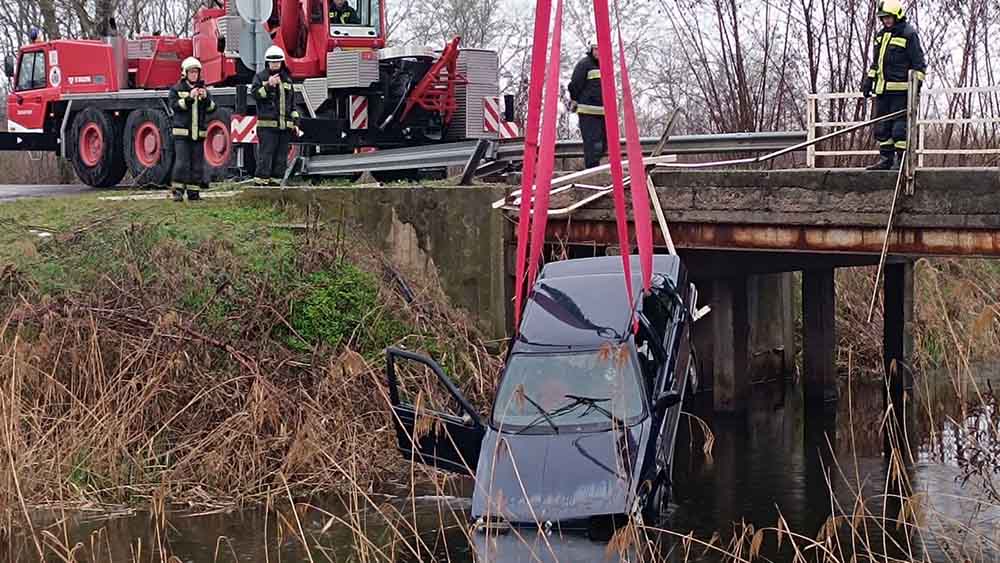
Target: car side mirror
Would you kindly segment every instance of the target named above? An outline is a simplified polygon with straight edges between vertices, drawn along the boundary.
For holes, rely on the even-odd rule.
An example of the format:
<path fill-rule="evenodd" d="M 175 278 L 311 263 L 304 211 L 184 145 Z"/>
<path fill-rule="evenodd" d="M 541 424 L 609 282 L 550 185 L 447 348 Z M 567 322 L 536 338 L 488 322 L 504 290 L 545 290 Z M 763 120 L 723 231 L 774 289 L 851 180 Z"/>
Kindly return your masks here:
<path fill-rule="evenodd" d="M 15 60 L 13 56 L 8 54 L 4 60 L 4 69 L 5 75 L 9 78 L 13 79 L 15 72 Z"/>
<path fill-rule="evenodd" d="M 654 408 L 657 412 L 663 412 L 672 407 L 675 406 L 681 402 L 681 395 L 679 392 L 671 390 L 660 394 L 655 403 Z"/>

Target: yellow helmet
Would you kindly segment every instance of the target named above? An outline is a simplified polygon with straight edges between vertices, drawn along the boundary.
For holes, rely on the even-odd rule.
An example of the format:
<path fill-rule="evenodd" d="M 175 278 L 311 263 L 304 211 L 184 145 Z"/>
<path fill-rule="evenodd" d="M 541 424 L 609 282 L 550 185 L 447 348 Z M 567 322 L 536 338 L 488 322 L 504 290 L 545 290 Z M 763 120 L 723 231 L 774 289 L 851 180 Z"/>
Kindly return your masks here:
<path fill-rule="evenodd" d="M 900 20 L 904 19 L 905 15 L 903 6 L 900 0 L 882 0 L 879 4 L 877 17 L 892 16 Z"/>
<path fill-rule="evenodd" d="M 188 57 L 181 63 L 182 76 L 186 76 L 187 72 L 194 69 L 201 71 L 202 67 L 201 63 L 198 58 L 192 57 Z"/>

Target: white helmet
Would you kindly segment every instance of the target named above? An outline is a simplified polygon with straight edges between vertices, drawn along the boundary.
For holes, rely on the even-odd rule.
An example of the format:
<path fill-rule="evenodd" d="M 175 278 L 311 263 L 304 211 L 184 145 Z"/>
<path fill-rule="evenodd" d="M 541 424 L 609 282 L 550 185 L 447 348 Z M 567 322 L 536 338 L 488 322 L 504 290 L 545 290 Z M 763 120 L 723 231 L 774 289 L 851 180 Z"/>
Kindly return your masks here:
<path fill-rule="evenodd" d="M 181 63 L 182 76 L 186 76 L 187 72 L 190 70 L 196 69 L 200 71 L 203 69 L 201 63 L 198 58 L 192 57 L 188 57 Z"/>
<path fill-rule="evenodd" d="M 275 45 L 271 45 L 265 52 L 265 61 L 269 63 L 272 62 L 285 62 L 285 54 L 283 50 L 279 47 Z"/>

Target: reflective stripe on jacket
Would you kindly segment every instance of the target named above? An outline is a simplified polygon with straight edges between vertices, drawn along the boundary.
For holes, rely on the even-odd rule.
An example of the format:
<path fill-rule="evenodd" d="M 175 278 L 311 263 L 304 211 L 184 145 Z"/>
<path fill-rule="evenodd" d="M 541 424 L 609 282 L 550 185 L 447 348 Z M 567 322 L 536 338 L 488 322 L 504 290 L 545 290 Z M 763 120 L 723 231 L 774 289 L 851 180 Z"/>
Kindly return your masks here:
<path fill-rule="evenodd" d="M 280 129 L 293 129 L 297 124 L 301 114 L 295 109 L 295 95 L 293 83 L 286 69 L 282 68 L 278 74 L 280 82 L 278 86 L 270 86 L 267 82 L 272 74 L 266 69 L 255 75 L 250 91 L 256 102 L 258 122 L 257 127 L 276 127 Z"/>
<path fill-rule="evenodd" d="M 172 132 L 175 138 L 189 138 L 193 140 L 205 139 L 206 131 L 207 115 L 215 111 L 216 105 L 209 92 L 205 98 L 200 100 L 191 96 L 191 90 L 204 86 L 200 84 L 191 84 L 185 79 L 181 79 L 170 91 L 168 97 L 168 104 L 172 112 Z"/>
<path fill-rule="evenodd" d="M 925 56 L 916 29 L 904 20 L 899 22 L 891 28 L 881 30 L 875 35 L 873 61 L 867 75 L 874 80 L 874 91 L 876 95 L 907 92 L 908 88 L 909 70 L 916 71 L 918 80 L 924 81 L 927 67 Z"/>
<path fill-rule="evenodd" d="M 574 70 L 568 89 L 571 99 L 578 104 L 577 113 L 588 115 L 604 115 L 601 87 L 601 72 L 597 60 L 589 54 L 578 62 Z"/>

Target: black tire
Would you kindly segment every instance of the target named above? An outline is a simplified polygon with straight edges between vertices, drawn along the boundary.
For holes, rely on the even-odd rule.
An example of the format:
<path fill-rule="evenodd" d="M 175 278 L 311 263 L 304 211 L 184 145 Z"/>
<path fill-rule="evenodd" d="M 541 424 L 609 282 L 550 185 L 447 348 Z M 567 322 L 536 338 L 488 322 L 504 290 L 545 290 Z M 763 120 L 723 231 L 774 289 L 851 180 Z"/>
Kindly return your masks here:
<path fill-rule="evenodd" d="M 169 118 L 164 111 L 156 109 L 139 109 L 130 113 L 125 124 L 123 138 L 123 149 L 128 168 L 136 184 L 145 185 L 167 186 L 170 182 L 174 160 L 174 142 Z"/>
<path fill-rule="evenodd" d="M 127 170 L 122 141 L 122 128 L 120 123 L 116 123 L 108 113 L 92 108 L 87 108 L 77 114 L 73 119 L 69 137 L 70 141 L 69 152 L 77 177 L 84 183 L 92 187 L 105 188 L 116 186 L 124 177 Z"/>
<path fill-rule="evenodd" d="M 668 513 L 670 494 L 670 486 L 664 479 L 656 485 L 655 491 L 652 491 L 643 508 L 643 516 L 644 524 L 648 526 L 658 526 L 664 522 Z"/>
<path fill-rule="evenodd" d="M 372 171 L 371 173 L 375 180 L 382 183 L 405 182 L 415 182 L 420 180 L 420 169 L 404 169 L 402 170 L 394 170 Z"/>
<path fill-rule="evenodd" d="M 204 168 L 206 181 L 218 181 L 230 177 L 235 157 L 230 129 L 231 125 L 231 111 L 226 108 L 218 108 L 206 117 L 206 131 L 207 135 L 204 141 Z M 219 134 L 224 134 L 224 137 L 215 137 Z"/>

